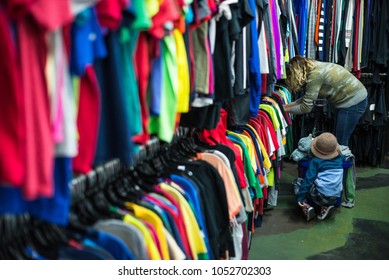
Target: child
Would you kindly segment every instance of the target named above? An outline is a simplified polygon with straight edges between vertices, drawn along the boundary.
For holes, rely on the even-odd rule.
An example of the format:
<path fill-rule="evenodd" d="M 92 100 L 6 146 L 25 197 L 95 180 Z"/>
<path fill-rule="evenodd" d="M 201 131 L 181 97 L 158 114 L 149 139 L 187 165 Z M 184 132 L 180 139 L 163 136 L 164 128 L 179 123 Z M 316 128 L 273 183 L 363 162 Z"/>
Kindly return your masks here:
<path fill-rule="evenodd" d="M 298 204 L 302 209 L 307 221 L 311 220 L 315 215 L 315 208 L 321 209 L 317 217 L 320 220 L 324 220 L 328 215 L 330 211 L 334 206 L 341 194 L 343 177 L 343 169 L 342 165 L 343 157 L 341 154 L 339 145 L 336 138 L 333 134 L 325 132 L 313 139 L 311 143 L 311 154 L 314 156 L 311 160 L 304 179 L 296 195 Z"/>

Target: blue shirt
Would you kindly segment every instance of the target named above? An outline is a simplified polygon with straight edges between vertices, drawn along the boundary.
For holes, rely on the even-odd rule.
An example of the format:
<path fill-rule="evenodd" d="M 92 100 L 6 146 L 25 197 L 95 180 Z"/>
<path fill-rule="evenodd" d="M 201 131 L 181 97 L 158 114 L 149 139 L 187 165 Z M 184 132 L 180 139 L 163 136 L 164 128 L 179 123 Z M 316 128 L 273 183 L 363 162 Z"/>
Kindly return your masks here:
<path fill-rule="evenodd" d="M 209 258 L 210 259 L 212 259 L 212 251 L 209 242 L 208 234 L 205 222 L 204 214 L 200 206 L 203 205 L 201 202 L 199 194 L 197 189 L 193 182 L 189 179 L 178 175 L 172 174 L 171 177 L 172 181 L 179 185 L 180 186 L 187 192 L 189 197 L 193 201 L 194 213 L 197 219 L 199 225 L 204 234 L 204 241 L 206 245 Z"/>
<path fill-rule="evenodd" d="M 114 235 L 107 232 L 102 231 L 98 230 L 91 230 L 88 238 L 104 249 L 108 251 L 116 260 L 137 260 L 134 254 L 125 243 L 124 241 Z"/>
<path fill-rule="evenodd" d="M 250 80 L 250 116 L 255 118 L 258 114 L 259 105 L 261 100 L 261 96 L 262 88 L 261 90 L 262 82 L 260 68 L 260 61 L 258 45 L 258 31 L 256 25 L 257 25 L 256 20 L 257 16 L 255 0 L 249 0 L 249 4 L 254 16 L 254 19 L 250 23 L 251 52 L 249 60 Z"/>
<path fill-rule="evenodd" d="M 71 73 L 76 75 L 81 76 L 85 73 L 85 69 L 88 65 L 92 65 L 95 59 L 105 57 L 107 53 L 100 26 L 98 22 L 94 8 L 89 8 L 78 14 L 72 26 L 71 30 L 72 44 L 70 62 L 70 67 Z"/>
<path fill-rule="evenodd" d="M 72 162 L 70 158 L 55 158 L 53 178 L 54 184 L 54 195 L 50 198 L 40 198 L 32 201 L 28 201 L 24 199 L 21 187 L 9 186 L 0 186 L 0 214 L 16 214 L 29 213 L 34 217 L 49 222 L 62 225 L 66 225 L 68 223 L 68 219 L 70 206 L 70 194 L 69 183 L 72 178 Z"/>

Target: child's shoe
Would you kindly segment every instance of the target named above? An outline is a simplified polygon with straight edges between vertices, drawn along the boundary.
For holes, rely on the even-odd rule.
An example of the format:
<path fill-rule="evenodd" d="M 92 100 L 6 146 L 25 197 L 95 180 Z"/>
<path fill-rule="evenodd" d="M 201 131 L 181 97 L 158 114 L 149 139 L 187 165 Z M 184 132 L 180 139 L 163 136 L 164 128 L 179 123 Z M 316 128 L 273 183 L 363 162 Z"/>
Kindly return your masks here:
<path fill-rule="evenodd" d="M 313 207 L 307 204 L 305 208 L 304 207 L 303 212 L 305 216 L 307 221 L 308 221 L 312 220 L 315 216 L 316 215 L 315 210 Z"/>
<path fill-rule="evenodd" d="M 321 211 L 319 215 L 316 217 L 320 220 L 324 220 L 329 214 L 332 208 L 334 208 L 334 206 L 332 205 L 330 206 L 326 206 L 328 207 L 323 206 L 321 207 Z"/>
<path fill-rule="evenodd" d="M 345 201 L 341 203 L 341 207 L 342 206 L 346 208 L 352 208 L 356 205 L 352 202 Z"/>

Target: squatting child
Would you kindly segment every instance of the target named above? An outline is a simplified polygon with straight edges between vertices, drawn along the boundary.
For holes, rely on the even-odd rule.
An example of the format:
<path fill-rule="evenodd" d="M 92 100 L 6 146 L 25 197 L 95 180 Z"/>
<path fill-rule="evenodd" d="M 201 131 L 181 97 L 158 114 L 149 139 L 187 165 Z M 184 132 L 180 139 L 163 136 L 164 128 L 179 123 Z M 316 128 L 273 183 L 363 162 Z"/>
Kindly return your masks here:
<path fill-rule="evenodd" d="M 335 136 L 331 133 L 325 132 L 312 139 L 310 151 L 312 158 L 300 187 L 296 195 L 298 204 L 302 208 L 304 215 L 308 221 L 312 219 L 316 216 L 316 212 L 318 213 L 317 218 L 320 220 L 324 220 L 329 214 L 331 210 L 335 205 L 342 192 L 343 170 L 342 164 L 343 160 L 339 145 Z"/>

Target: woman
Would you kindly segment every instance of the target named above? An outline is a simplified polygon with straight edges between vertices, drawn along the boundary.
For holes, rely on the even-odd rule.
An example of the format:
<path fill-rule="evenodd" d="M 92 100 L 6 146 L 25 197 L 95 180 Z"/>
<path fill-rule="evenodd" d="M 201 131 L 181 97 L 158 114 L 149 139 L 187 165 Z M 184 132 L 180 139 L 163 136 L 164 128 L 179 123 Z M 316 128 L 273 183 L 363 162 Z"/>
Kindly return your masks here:
<path fill-rule="evenodd" d="M 290 91 L 294 93 L 300 91 L 304 86 L 305 92 L 303 97 L 295 101 L 284 106 L 286 112 L 293 114 L 302 114 L 310 112 L 314 106 L 314 101 L 320 98 L 326 98 L 333 104 L 336 110 L 335 127 L 334 133 L 339 144 L 344 146 L 348 146 L 350 137 L 367 107 L 367 91 L 363 84 L 351 73 L 343 67 L 337 64 L 317 61 L 300 56 L 296 56 L 290 60 L 287 75 L 286 83 Z"/>

